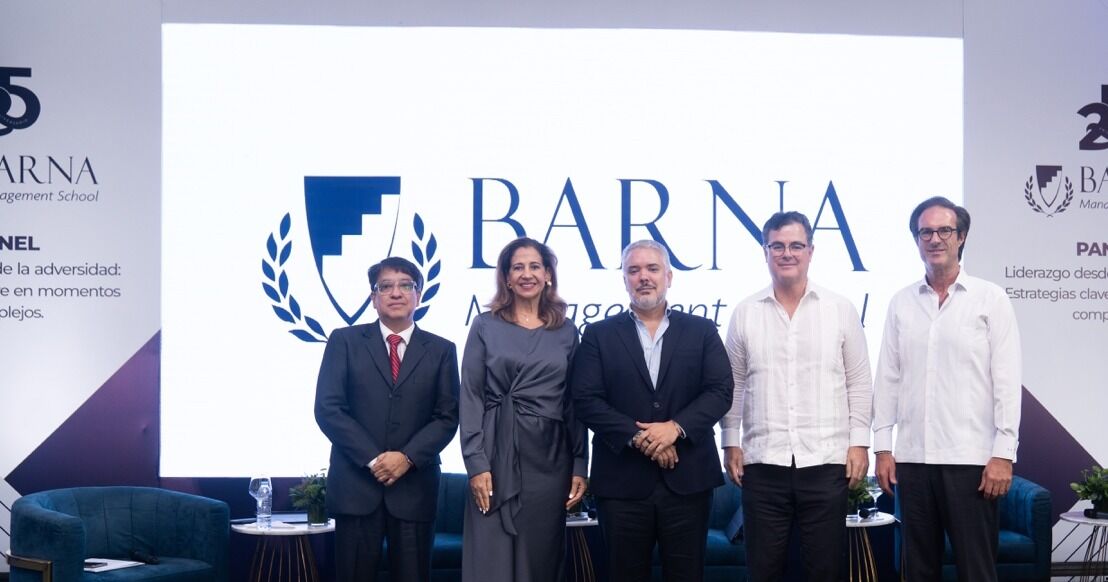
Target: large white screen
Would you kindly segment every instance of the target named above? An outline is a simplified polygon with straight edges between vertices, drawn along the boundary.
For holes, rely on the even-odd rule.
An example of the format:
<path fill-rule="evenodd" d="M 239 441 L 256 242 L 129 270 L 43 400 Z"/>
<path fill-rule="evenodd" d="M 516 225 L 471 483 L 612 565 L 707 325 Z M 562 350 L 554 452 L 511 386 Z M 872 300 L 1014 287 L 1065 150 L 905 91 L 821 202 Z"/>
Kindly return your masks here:
<path fill-rule="evenodd" d="M 781 206 L 819 218 L 811 277 L 854 300 L 864 317 L 873 363 L 890 294 L 923 274 L 906 220 L 914 204 L 936 193 L 962 200 L 962 43 L 959 39 L 730 32 L 724 31 L 322 27 L 174 24 L 163 26 L 164 80 L 162 434 L 161 473 L 165 476 L 299 475 L 326 466 L 329 446 L 311 416 L 315 381 L 324 344 L 300 341 L 289 330 L 312 334 L 307 315 L 327 330 L 346 324 L 322 284 L 349 314 L 369 292 L 364 270 L 387 252 L 442 265 L 432 283 L 440 285 L 419 325 L 455 341 L 461 354 L 475 302 L 483 304 L 492 296 L 493 273 L 474 264 L 495 261 L 497 251 L 516 234 L 503 217 L 510 212 L 512 188 L 519 194 L 513 219 L 532 237 L 548 241 L 560 257 L 561 292 L 579 325 L 627 304 L 618 268 L 624 229 L 632 240 L 650 236 L 644 224 L 652 221 L 682 263 L 695 269 L 675 273 L 670 303 L 726 324 L 736 302 L 769 283 L 761 249 L 733 211 L 737 207 L 758 227 Z M 338 255 L 315 262 L 305 202 L 305 177 L 399 177 L 399 191 L 349 229 Z M 263 261 L 288 283 L 276 302 L 263 291 Z M 444 454 L 444 471 L 464 472 L 455 441 Z M 277 253 L 290 244 L 287 261 L 269 258 L 268 237 L 273 236 Z M 279 319 L 273 305 L 293 311 L 289 297 L 297 302 L 293 324 Z M 847 225 L 838 224 L 829 192 L 833 191 Z M 475 191 L 482 191 L 482 216 L 474 219 Z M 437 244 L 433 259 L 426 261 L 432 234 Z M 371 308 L 357 322 L 375 319 Z"/>

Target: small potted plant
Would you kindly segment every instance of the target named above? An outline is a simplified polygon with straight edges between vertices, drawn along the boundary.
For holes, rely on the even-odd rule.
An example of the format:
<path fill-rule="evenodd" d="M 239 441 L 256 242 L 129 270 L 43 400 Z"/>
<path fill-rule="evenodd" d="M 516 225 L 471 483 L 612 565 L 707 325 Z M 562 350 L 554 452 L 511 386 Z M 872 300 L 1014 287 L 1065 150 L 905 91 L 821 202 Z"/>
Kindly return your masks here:
<path fill-rule="evenodd" d="M 308 526 L 319 526 L 327 524 L 328 520 L 326 505 L 326 472 L 322 468 L 319 473 L 305 476 L 299 485 L 293 486 L 289 491 L 290 499 L 294 508 L 307 511 Z"/>
<path fill-rule="evenodd" d="M 871 494 L 867 491 L 865 480 L 863 479 L 856 484 L 848 489 L 848 496 L 847 515 L 856 519 L 860 518 L 865 520 L 871 513 L 869 507 L 873 506 L 874 500 Z"/>
<path fill-rule="evenodd" d="M 1082 470 L 1083 481 L 1070 483 L 1071 488 L 1076 492 L 1079 499 L 1092 501 L 1093 508 L 1085 511 L 1086 517 L 1097 518 L 1108 518 L 1108 470 L 1095 465 L 1090 469 Z"/>

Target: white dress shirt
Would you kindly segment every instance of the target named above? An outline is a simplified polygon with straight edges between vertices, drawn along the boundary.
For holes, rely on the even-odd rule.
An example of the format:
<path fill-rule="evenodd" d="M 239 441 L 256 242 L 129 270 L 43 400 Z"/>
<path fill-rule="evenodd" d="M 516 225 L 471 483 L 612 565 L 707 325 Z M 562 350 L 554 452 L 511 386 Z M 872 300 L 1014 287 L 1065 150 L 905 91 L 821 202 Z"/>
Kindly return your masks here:
<path fill-rule="evenodd" d="M 1016 460 L 1022 395 L 1020 338 L 1014 311 L 1005 291 L 996 284 L 967 275 L 963 269 L 951 287 L 946 301 L 940 306 L 938 295 L 924 279 L 898 292 L 890 302 L 875 381 L 875 449 L 893 451 L 898 462 L 985 465 L 991 457 Z M 892 446 L 893 425 L 897 426 L 896 447 Z"/>
<path fill-rule="evenodd" d="M 845 464 L 849 446 L 869 446 L 872 403 L 871 373 L 865 337 L 857 311 L 846 298 L 809 283 L 791 320 L 770 287 L 744 300 L 733 312 L 726 343 L 735 382 L 732 408 L 721 421 L 723 447 L 736 446 L 742 444 L 745 464 L 762 463 L 784 466 L 806 467 L 825 464 Z"/>
<path fill-rule="evenodd" d="M 380 326 L 386 349 L 386 355 L 390 352 L 388 337 L 395 334 L 400 336 L 402 340 L 397 347 L 398 358 L 402 361 L 406 352 L 406 348 L 409 343 L 415 328 L 414 323 L 399 333 L 391 331 L 387 326 L 381 323 Z"/>

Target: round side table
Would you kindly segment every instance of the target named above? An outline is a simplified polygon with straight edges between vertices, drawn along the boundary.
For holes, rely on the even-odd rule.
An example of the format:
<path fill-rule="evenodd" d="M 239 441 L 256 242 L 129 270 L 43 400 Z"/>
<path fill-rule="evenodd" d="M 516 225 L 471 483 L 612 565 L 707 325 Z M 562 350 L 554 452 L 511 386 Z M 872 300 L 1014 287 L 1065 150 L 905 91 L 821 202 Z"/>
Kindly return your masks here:
<path fill-rule="evenodd" d="M 886 513 L 878 512 L 866 518 L 847 517 L 846 521 L 848 544 L 848 563 L 849 581 L 854 582 L 878 582 L 878 577 L 871 544 L 867 532 L 867 528 L 887 526 L 896 522 L 895 516 Z"/>
<path fill-rule="evenodd" d="M 1082 582 L 1095 580 L 1108 574 L 1108 519 L 1097 519 L 1086 517 L 1082 511 L 1071 511 L 1060 514 L 1060 520 L 1074 524 L 1074 530 L 1083 525 L 1090 526 L 1091 530 L 1083 544 L 1085 548 L 1084 558 L 1080 565 L 1080 570 L 1077 579 Z"/>
<path fill-rule="evenodd" d="M 271 529 L 259 530 L 254 523 L 231 525 L 232 530 L 241 534 L 259 536 L 253 558 L 249 578 L 252 582 L 273 581 L 290 581 L 319 582 L 319 576 L 313 552 L 307 536 L 334 532 L 335 528 L 334 519 L 329 519 L 326 525 L 310 526 L 305 523 L 292 524 L 274 521 Z"/>
<path fill-rule="evenodd" d="M 566 524 L 567 545 L 570 559 L 569 570 L 566 575 L 567 580 L 585 582 L 596 582 L 596 576 L 591 555 L 584 532 L 586 527 L 598 526 L 600 522 L 596 518 L 567 517 Z"/>

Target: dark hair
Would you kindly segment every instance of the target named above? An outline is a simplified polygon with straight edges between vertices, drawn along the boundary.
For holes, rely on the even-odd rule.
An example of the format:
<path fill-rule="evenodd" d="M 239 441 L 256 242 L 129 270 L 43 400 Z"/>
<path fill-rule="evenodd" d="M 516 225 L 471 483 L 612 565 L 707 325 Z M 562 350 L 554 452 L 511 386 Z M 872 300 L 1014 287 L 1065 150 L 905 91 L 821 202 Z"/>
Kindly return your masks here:
<path fill-rule="evenodd" d="M 385 269 L 390 269 L 410 276 L 415 283 L 417 292 L 422 291 L 424 280 L 422 274 L 416 265 L 402 257 L 389 257 L 370 267 L 368 271 L 368 275 L 372 290 L 375 294 L 377 281 L 381 273 Z"/>
<path fill-rule="evenodd" d="M 939 196 L 935 196 L 920 203 L 913 211 L 910 218 L 909 229 L 917 243 L 919 237 L 918 230 L 919 228 L 918 223 L 921 216 L 927 209 L 937 206 L 949 209 L 954 212 L 956 219 L 956 225 L 958 232 L 968 238 L 968 233 L 970 229 L 971 221 L 970 215 L 964 207 L 957 205 L 945 197 Z M 958 250 L 958 257 L 960 261 L 966 244 L 964 239 Z"/>
<path fill-rule="evenodd" d="M 496 275 L 496 293 L 491 302 L 487 305 L 494 315 L 506 321 L 516 323 L 513 310 L 515 295 L 508 287 L 508 278 L 514 253 L 521 248 L 533 248 L 539 253 L 544 267 L 550 274 L 550 285 L 543 287 L 539 303 L 539 317 L 544 321 L 546 329 L 558 329 L 564 324 L 567 305 L 557 294 L 558 283 L 556 270 L 557 259 L 552 250 L 546 245 L 528 237 L 521 237 L 512 241 L 502 249 L 497 260 Z"/>
<path fill-rule="evenodd" d="M 763 227 L 762 233 L 764 245 L 768 239 L 769 232 L 778 230 L 789 224 L 799 224 L 804 228 L 807 238 L 808 244 L 812 246 L 813 238 L 813 229 L 807 217 L 802 213 L 795 211 L 788 211 L 784 212 L 778 212 L 771 216 L 766 222 Z"/>

